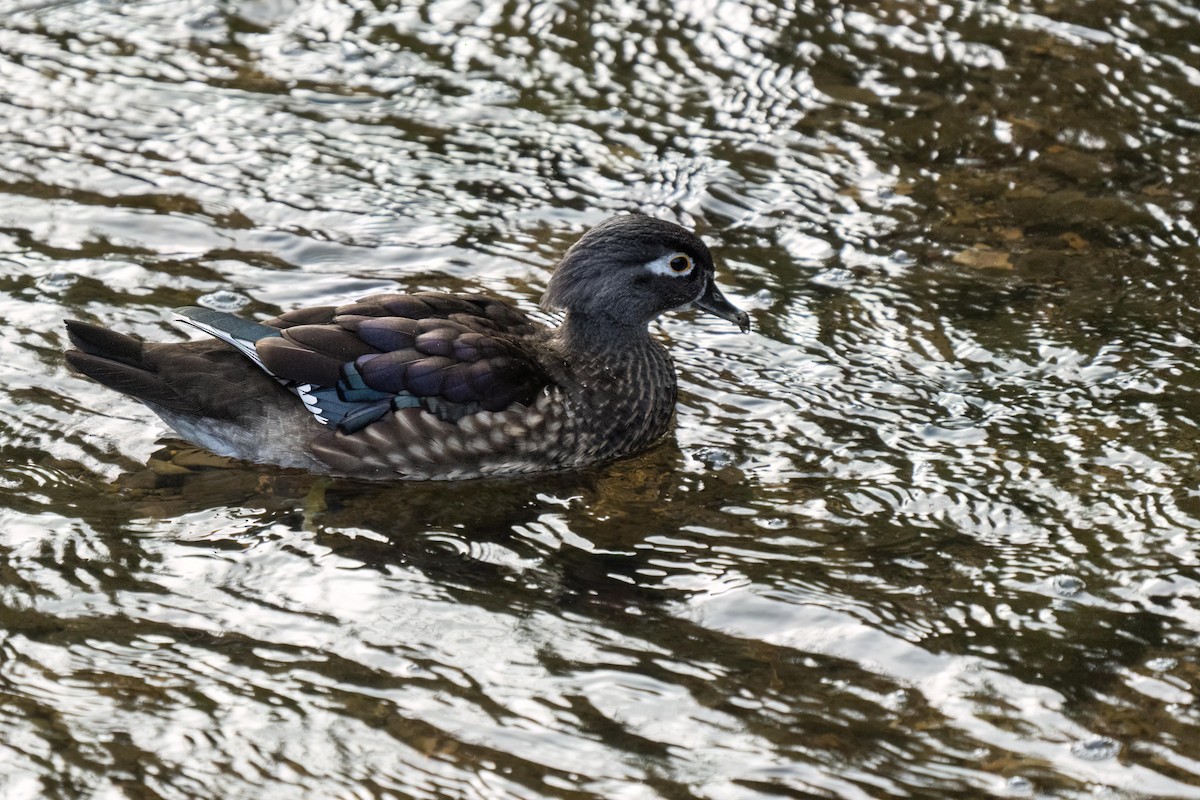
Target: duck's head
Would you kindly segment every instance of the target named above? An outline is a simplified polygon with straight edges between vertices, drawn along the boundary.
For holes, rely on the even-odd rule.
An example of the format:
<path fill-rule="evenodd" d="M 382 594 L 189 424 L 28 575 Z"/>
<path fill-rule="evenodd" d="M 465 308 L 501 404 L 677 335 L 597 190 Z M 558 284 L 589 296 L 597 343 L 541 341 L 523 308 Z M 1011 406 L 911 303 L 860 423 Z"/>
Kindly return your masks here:
<path fill-rule="evenodd" d="M 713 259 L 708 248 L 698 236 L 677 224 L 641 215 L 626 215 L 611 218 L 592 228 L 570 247 L 554 271 L 542 302 L 543 308 L 564 310 L 570 315 L 608 323 L 616 327 L 644 329 L 649 322 L 666 311 L 695 307 L 735 323 L 744 333 L 750 329 L 749 316 L 727 300 L 715 284 Z"/>

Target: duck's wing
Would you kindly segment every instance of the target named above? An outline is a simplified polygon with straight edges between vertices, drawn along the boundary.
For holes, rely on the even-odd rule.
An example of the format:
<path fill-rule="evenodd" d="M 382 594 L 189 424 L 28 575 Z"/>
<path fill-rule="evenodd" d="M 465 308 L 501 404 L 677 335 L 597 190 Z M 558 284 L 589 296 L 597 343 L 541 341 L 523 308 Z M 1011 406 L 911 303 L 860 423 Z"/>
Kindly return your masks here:
<path fill-rule="evenodd" d="M 524 339 L 538 329 L 523 313 L 497 300 L 480 296 L 426 293 L 409 295 L 388 294 L 371 296 L 351 305 L 300 309 L 259 324 L 205 309 L 179 309 L 180 318 L 236 346 L 258 365 L 295 393 L 319 423 L 347 434 L 361 430 L 393 411 L 410 408 L 427 412 L 448 423 L 481 411 L 500 411 L 518 404 L 529 405 L 551 381 Z"/>

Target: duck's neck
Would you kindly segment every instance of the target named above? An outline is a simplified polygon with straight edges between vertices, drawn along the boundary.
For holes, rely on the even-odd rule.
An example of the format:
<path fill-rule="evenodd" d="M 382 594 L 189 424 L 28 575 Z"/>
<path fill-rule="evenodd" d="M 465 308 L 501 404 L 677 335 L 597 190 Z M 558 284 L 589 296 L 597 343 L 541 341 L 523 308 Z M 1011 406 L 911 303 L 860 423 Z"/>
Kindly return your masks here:
<path fill-rule="evenodd" d="M 656 344 L 650 336 L 646 323 L 628 323 L 606 315 L 595 315 L 569 312 L 557 330 L 556 336 L 568 352 L 601 355 L 629 354 L 636 353 L 646 346 Z"/>
<path fill-rule="evenodd" d="M 622 325 L 611 319 L 569 313 L 554 335 L 563 361 L 570 402 L 576 405 L 575 432 L 586 451 L 603 458 L 636 452 L 660 438 L 669 430 L 676 399 L 676 376 L 667 349 L 649 334 L 647 325 Z"/>

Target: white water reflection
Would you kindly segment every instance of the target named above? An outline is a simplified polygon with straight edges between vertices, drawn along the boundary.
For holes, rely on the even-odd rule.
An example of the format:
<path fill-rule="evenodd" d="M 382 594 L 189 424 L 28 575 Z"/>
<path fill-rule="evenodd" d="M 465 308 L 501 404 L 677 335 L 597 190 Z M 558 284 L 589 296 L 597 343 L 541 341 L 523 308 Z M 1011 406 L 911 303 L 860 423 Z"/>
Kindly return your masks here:
<path fill-rule="evenodd" d="M 906 640 L 887 634 L 851 615 L 794 598 L 761 595 L 748 591 L 724 593 L 691 603 L 679 613 L 705 627 L 805 653 L 817 653 L 846 660 L 918 690 L 925 701 L 942 713 L 947 723 L 985 745 L 1022 757 L 1053 765 L 1057 771 L 1083 781 L 1097 781 L 1129 793 L 1176 797 L 1200 797 L 1200 789 L 1189 783 L 1170 780 L 1154 771 L 1113 761 L 1121 745 L 1106 737 L 1096 735 L 1062 714 L 1066 700 L 1060 693 L 1014 679 L 999 665 L 982 658 L 938 655 Z M 992 788 L 981 781 L 980 790 Z"/>
<path fill-rule="evenodd" d="M 1196 390 L 1195 70 L 1189 63 L 1200 20 L 1185 3 L 1112 4 L 727 2 L 659 4 L 280 2 L 22 3 L 0 36 L 0 387 L 0 797 L 729 797 L 1197 796 L 1198 472 Z M 393 289 L 485 290 L 532 309 L 557 257 L 587 224 L 637 209 L 694 225 L 719 253 L 722 284 L 755 318 L 748 337 L 713 319 L 675 314 L 656 327 L 676 355 L 682 388 L 675 440 L 644 456 L 582 473 L 460 486 L 369 486 L 220 463 L 188 450 L 162 452 L 153 414 L 64 370 L 60 319 L 81 316 L 153 339 L 179 338 L 169 310 L 195 301 L 238 306 L 251 317 Z"/>

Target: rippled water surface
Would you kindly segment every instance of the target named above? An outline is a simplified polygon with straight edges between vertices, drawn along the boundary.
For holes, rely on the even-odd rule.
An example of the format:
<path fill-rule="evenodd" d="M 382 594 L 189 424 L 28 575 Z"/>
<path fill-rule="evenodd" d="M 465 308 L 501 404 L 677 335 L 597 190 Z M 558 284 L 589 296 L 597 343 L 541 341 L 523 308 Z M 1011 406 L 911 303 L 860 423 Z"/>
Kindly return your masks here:
<path fill-rule="evenodd" d="M 1188 0 L 963 0 L 421 3 L 338 0 L 17 2 L 0 22 L 0 565 L 0 798 L 341 798 L 1200 797 L 1200 233 L 1200 14 Z M 559 253 L 592 223 L 634 209 L 693 225 L 717 249 L 722 283 L 756 321 L 749 337 L 713 317 L 676 314 L 657 327 L 676 357 L 682 392 L 675 436 L 652 452 L 598 469 L 528 480 L 379 486 L 222 462 L 173 441 L 149 411 L 66 371 L 62 318 L 83 318 L 159 340 L 182 338 L 169 309 L 198 302 L 257 315 L 389 289 L 482 289 L 532 308 Z"/>

